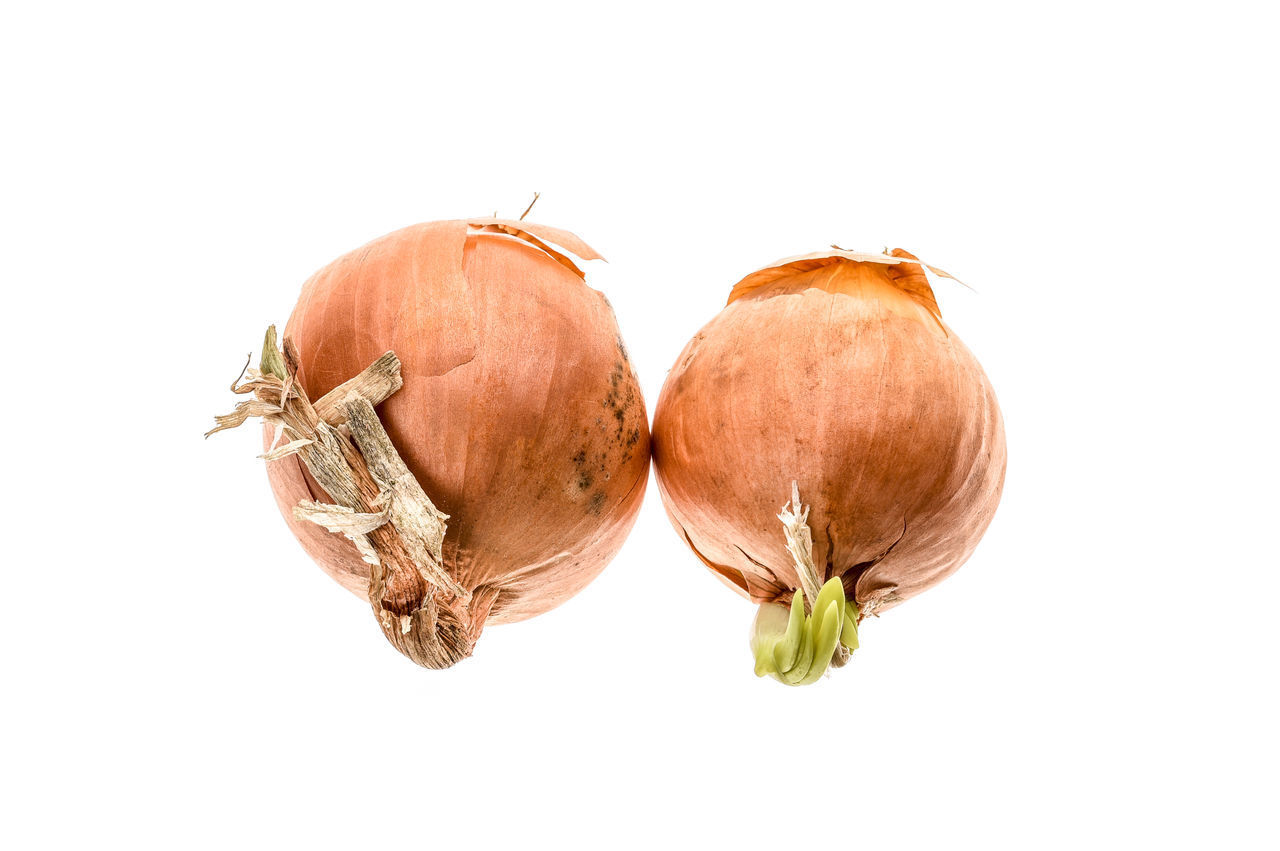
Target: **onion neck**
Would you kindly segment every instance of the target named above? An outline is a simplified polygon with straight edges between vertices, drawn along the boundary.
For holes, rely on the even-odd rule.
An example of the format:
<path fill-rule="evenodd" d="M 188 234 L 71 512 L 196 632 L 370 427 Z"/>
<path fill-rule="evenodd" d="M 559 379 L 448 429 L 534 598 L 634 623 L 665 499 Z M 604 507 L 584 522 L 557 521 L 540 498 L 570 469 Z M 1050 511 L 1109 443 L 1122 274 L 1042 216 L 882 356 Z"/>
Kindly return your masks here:
<path fill-rule="evenodd" d="M 404 615 L 394 615 L 377 602 L 377 582 L 371 582 L 370 597 L 378 623 L 388 641 L 401 653 L 420 666 L 432 669 L 443 669 L 451 667 L 471 655 L 488 613 L 487 607 L 477 611 L 474 597 L 470 605 L 458 599 L 441 600 L 440 595 L 430 594 L 414 611 Z"/>
<path fill-rule="evenodd" d="M 797 483 L 793 482 L 792 498 L 779 515 L 784 527 L 788 551 L 793 558 L 798 580 L 789 608 L 779 603 L 761 604 L 752 629 L 750 643 L 755 659 L 756 676 L 768 675 L 787 685 L 808 685 L 820 679 L 831 666 L 840 667 L 848 661 L 850 653 L 858 647 L 857 623 L 860 612 L 856 602 L 846 600 L 842 579 L 835 576 L 819 587 L 819 577 L 812 558 L 812 533 L 807 523 L 808 509 L 801 506 Z"/>

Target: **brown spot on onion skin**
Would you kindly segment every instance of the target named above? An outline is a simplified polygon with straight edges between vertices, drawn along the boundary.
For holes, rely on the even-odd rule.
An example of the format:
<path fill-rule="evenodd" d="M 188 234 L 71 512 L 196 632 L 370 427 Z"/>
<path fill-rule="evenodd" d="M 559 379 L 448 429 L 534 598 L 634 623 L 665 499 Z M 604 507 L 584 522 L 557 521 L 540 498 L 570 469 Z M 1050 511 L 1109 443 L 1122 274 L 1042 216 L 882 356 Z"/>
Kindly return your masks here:
<path fill-rule="evenodd" d="M 399 230 L 335 261 L 307 281 L 285 333 L 296 342 L 301 364 L 299 380 L 315 399 L 390 349 L 401 359 L 404 387 L 379 407 L 379 417 L 410 471 L 449 520 L 444 543 L 444 568 L 468 589 L 497 589 L 488 623 L 514 622 L 544 612 L 570 598 L 594 578 L 618 550 L 637 517 L 648 469 L 648 430 L 644 402 L 632 369 L 621 351 L 616 321 L 606 300 L 554 256 L 509 234 L 478 230 L 464 222 L 436 222 Z M 323 499 L 323 492 L 292 458 L 268 465 L 273 488 L 292 530 L 323 569 L 354 593 L 367 595 L 368 569 L 350 544 L 315 526 L 292 520 L 291 507 L 301 497 Z M 525 223 L 522 227 L 550 240 L 564 232 Z"/>
<path fill-rule="evenodd" d="M 841 579 L 862 608 L 883 611 L 944 579 L 969 557 L 991 520 L 1000 497 L 1006 460 L 1003 424 L 993 390 L 974 356 L 943 323 L 924 272 L 906 252 L 895 252 L 891 263 L 862 262 L 838 255 L 817 255 L 752 274 L 738 286 L 725 309 L 701 330 L 678 357 L 658 399 L 653 436 L 657 483 L 667 514 L 701 560 L 721 575 L 743 576 L 747 595 L 758 602 L 789 600 L 797 580 L 776 519 L 795 479 L 811 508 L 815 563 Z"/>

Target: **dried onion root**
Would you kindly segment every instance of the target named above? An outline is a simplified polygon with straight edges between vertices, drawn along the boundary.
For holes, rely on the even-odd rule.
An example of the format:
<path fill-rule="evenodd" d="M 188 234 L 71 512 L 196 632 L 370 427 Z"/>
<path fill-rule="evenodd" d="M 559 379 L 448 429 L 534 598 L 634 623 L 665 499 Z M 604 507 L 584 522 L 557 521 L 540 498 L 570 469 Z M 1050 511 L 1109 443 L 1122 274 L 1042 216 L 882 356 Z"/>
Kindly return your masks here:
<path fill-rule="evenodd" d="M 286 328 L 283 352 L 269 331 L 260 363 L 233 391 L 254 396 L 217 421 L 216 431 L 262 416 L 269 479 L 289 527 L 318 564 L 345 587 L 370 601 L 379 626 L 392 645 L 421 666 L 444 669 L 468 657 L 486 624 L 514 622 L 548 611 L 583 589 L 615 555 L 636 519 L 647 479 L 649 438 L 644 402 L 608 301 L 584 283 L 584 273 L 570 257 L 600 259 L 592 249 L 569 232 L 522 221 L 475 219 L 418 225 L 387 235 L 327 266 L 307 282 Z"/>
<path fill-rule="evenodd" d="M 1002 420 L 993 390 L 976 359 L 944 323 L 922 263 L 900 248 L 885 256 L 834 249 L 783 261 L 746 277 L 733 288 L 727 305 L 684 349 L 662 388 L 654 420 L 654 463 L 662 501 L 672 523 L 698 558 L 731 588 L 761 605 L 750 637 L 757 672 L 793 686 L 815 682 L 832 665 L 843 665 L 858 645 L 857 626 L 868 613 L 877 615 L 943 580 L 968 559 L 994 516 L 1007 462 Z"/>

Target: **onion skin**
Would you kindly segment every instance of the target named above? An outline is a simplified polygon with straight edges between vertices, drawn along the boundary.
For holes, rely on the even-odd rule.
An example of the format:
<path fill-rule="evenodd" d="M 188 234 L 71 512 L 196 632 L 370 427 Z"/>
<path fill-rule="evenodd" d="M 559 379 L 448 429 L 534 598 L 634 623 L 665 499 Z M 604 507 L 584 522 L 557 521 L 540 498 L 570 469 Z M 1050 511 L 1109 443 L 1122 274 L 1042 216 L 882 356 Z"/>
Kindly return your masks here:
<path fill-rule="evenodd" d="M 704 563 L 731 587 L 759 603 L 789 601 L 797 585 L 796 569 L 785 548 L 778 515 L 795 482 L 808 505 L 819 583 L 840 576 L 847 595 L 865 613 L 880 613 L 940 582 L 969 558 L 991 521 L 1000 497 L 1007 460 L 1003 423 L 993 389 L 974 356 L 944 324 L 921 266 L 888 258 L 864 263 L 848 252 L 836 251 L 785 262 L 747 277 L 735 289 L 728 304 L 684 349 L 662 388 L 654 420 L 655 471 L 663 504 L 673 525 Z M 900 249 L 892 257 L 916 259 Z"/>
<path fill-rule="evenodd" d="M 298 348 L 300 383 L 313 400 L 355 375 L 386 350 L 395 351 L 402 364 L 403 388 L 379 406 L 378 415 L 409 470 L 448 520 L 442 553 L 445 569 L 488 608 L 487 623 L 515 622 L 553 609 L 587 585 L 616 554 L 635 521 L 644 493 L 649 462 L 649 436 L 644 402 L 607 299 L 586 285 L 569 260 L 538 248 L 534 233 L 589 260 L 598 256 L 569 233 L 526 223 L 473 220 L 422 224 L 391 233 L 336 260 L 308 280 L 284 332 Z M 293 516 L 292 507 L 301 499 L 326 500 L 326 496 L 294 455 L 268 465 L 270 481 L 283 517 L 308 553 L 335 580 L 363 598 L 369 594 L 369 569 L 349 541 Z M 476 636 L 487 613 L 471 611 Z M 524 232 L 522 239 L 496 232 L 503 228 Z"/>

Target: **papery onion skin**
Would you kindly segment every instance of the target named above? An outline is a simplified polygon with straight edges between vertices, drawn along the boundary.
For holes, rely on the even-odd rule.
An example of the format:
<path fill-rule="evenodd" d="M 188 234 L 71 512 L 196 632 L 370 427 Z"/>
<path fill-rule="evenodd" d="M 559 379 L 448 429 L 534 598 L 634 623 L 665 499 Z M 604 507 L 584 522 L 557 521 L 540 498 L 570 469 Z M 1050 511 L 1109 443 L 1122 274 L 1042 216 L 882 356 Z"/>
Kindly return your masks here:
<path fill-rule="evenodd" d="M 943 580 L 969 557 L 993 518 L 1004 480 L 1007 453 L 1002 418 L 992 386 L 974 356 L 943 323 L 923 269 L 910 262 L 859 262 L 849 252 L 834 251 L 782 263 L 743 279 L 725 308 L 686 345 L 661 390 L 654 421 L 655 472 L 667 516 L 697 555 L 727 584 L 759 603 L 788 600 L 797 586 L 796 569 L 785 548 L 778 516 L 795 480 L 808 506 L 819 582 L 841 576 L 847 594 L 865 614 L 882 612 Z M 893 257 L 916 259 L 899 249 Z"/>
<path fill-rule="evenodd" d="M 334 261 L 308 280 L 284 332 L 296 344 L 300 360 L 299 381 L 314 400 L 359 372 L 385 351 L 395 351 L 402 363 L 403 388 L 378 407 L 379 417 L 410 471 L 448 520 L 443 549 L 444 568 L 469 591 L 492 602 L 487 623 L 515 622 L 551 610 L 586 586 L 616 554 L 636 519 L 645 488 L 649 461 L 649 435 L 644 402 L 608 301 L 564 263 L 527 241 L 492 231 L 494 220 L 430 222 L 391 233 Z M 268 463 L 269 476 L 281 513 L 308 553 L 338 582 L 363 598 L 368 595 L 369 569 L 348 540 L 292 516 L 298 500 L 327 498 L 296 457 Z M 569 233 L 510 221 L 502 227 L 526 229 L 589 260 L 597 255 Z"/>

